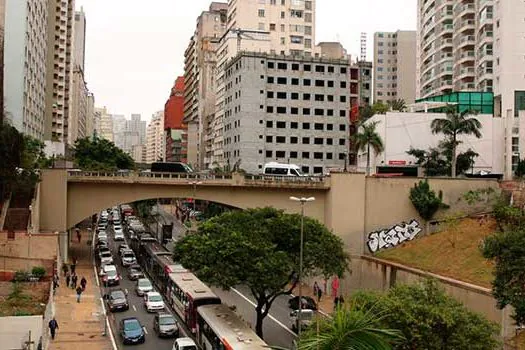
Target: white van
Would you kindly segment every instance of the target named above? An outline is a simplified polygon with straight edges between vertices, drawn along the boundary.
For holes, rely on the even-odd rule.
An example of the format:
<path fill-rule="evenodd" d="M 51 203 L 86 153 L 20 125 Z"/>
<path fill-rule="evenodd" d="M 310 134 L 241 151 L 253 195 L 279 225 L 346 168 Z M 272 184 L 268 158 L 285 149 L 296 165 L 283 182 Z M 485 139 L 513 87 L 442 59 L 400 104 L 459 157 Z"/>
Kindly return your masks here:
<path fill-rule="evenodd" d="M 271 162 L 264 165 L 263 171 L 263 175 L 274 176 L 307 176 L 303 174 L 300 167 L 294 164 L 286 164 L 274 162 Z"/>

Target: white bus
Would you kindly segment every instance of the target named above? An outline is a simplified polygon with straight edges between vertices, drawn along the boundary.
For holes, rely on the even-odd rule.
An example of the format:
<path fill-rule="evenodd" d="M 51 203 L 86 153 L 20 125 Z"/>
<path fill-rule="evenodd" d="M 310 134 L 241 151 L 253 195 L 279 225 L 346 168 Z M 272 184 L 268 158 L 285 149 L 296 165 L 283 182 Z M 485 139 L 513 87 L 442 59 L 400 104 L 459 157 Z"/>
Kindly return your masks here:
<path fill-rule="evenodd" d="M 198 307 L 197 312 L 197 344 L 202 349 L 240 350 L 259 350 L 268 349 L 269 347 L 263 340 L 258 337 L 254 331 L 237 316 L 238 315 L 223 303 L 218 305 L 207 305 Z"/>
<path fill-rule="evenodd" d="M 299 176 L 307 176 L 303 174 L 300 167 L 294 164 L 286 164 L 274 162 L 271 162 L 264 165 L 263 171 L 263 175 L 272 176 L 292 176 L 290 177 Z"/>

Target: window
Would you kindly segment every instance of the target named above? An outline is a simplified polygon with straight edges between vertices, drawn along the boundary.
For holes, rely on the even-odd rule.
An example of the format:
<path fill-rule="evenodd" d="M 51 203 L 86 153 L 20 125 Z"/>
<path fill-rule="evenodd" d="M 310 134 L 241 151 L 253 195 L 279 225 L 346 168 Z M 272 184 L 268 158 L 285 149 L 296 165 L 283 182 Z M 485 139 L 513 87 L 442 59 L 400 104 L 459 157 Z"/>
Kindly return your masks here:
<path fill-rule="evenodd" d="M 346 117 L 346 110 L 340 110 L 340 117 Z"/>
<path fill-rule="evenodd" d="M 285 158 L 285 151 L 276 151 L 276 158 Z"/>
<path fill-rule="evenodd" d="M 281 45 L 285 45 L 286 43 L 286 38 L 285 37 L 281 37 L 280 40 Z"/>
<path fill-rule="evenodd" d="M 297 78 L 292 78 L 291 80 L 291 84 L 294 85 L 299 85 L 299 79 Z"/>
<path fill-rule="evenodd" d="M 311 86 L 311 80 L 309 79 L 303 79 L 303 85 L 306 86 Z"/>
<path fill-rule="evenodd" d="M 297 93 L 291 93 L 291 99 L 294 100 L 298 100 L 299 98 L 299 94 Z"/>
<path fill-rule="evenodd" d="M 303 108 L 303 115 L 310 115 L 311 113 L 311 112 L 310 108 Z"/>
<path fill-rule="evenodd" d="M 332 95 L 327 95 L 327 99 L 329 102 L 333 102 L 334 100 L 334 96 Z"/>
<path fill-rule="evenodd" d="M 324 101 L 324 95 L 322 94 L 315 94 L 314 99 L 316 101 L 322 101 L 320 102 Z"/>
<path fill-rule="evenodd" d="M 325 66 L 320 65 L 316 65 L 315 67 L 315 71 L 320 73 L 324 73 L 325 71 Z"/>
<path fill-rule="evenodd" d="M 329 160 L 333 159 L 333 154 L 331 153 L 326 153 L 326 159 Z"/>
<path fill-rule="evenodd" d="M 333 88 L 334 86 L 334 81 L 330 80 L 328 82 L 327 80 L 327 85 L 328 87 Z"/>
<path fill-rule="evenodd" d="M 287 78 L 283 77 L 278 77 L 277 79 L 277 83 L 280 84 L 287 84 Z"/>
<path fill-rule="evenodd" d="M 273 106 L 267 106 L 266 108 L 266 112 L 269 113 L 273 113 Z"/>
<path fill-rule="evenodd" d="M 298 129 L 298 122 L 291 122 L 290 124 L 290 128 L 294 129 Z"/>
<path fill-rule="evenodd" d="M 328 73 L 333 73 L 334 71 L 334 66 L 328 66 Z"/>
<path fill-rule="evenodd" d="M 277 136 L 276 139 L 276 143 L 285 143 L 286 141 L 286 140 L 285 136 Z"/>
<path fill-rule="evenodd" d="M 302 144 L 310 144 L 310 140 L 309 137 L 303 137 L 302 140 Z"/>
<path fill-rule="evenodd" d="M 290 138 L 290 143 L 293 144 L 297 144 L 298 142 L 298 137 L 293 136 L 291 137 Z"/>
<path fill-rule="evenodd" d="M 324 109 L 322 109 L 316 108 L 314 112 L 315 115 L 318 116 L 323 116 L 324 114 Z"/>
<path fill-rule="evenodd" d="M 314 144 L 319 145 L 323 145 L 323 138 L 315 138 L 314 140 Z"/>
<path fill-rule="evenodd" d="M 279 128 L 283 129 L 286 128 L 286 122 L 282 121 L 278 121 L 277 123 L 276 121 L 276 127 Z"/>
<path fill-rule="evenodd" d="M 312 46 L 312 40 L 310 39 L 304 39 L 304 47 L 307 48 L 311 48 Z"/>
<path fill-rule="evenodd" d="M 283 24 L 280 25 L 280 30 L 281 32 L 285 32 L 285 25 Z"/>
<path fill-rule="evenodd" d="M 299 69 L 299 64 L 294 63 L 293 65 L 292 63 L 292 70 L 294 71 L 298 71 Z"/>
<path fill-rule="evenodd" d="M 307 166 L 303 166 L 302 165 L 301 170 L 303 174 L 308 174 L 309 172 L 309 167 Z"/>
<path fill-rule="evenodd" d="M 321 123 L 315 123 L 314 125 L 314 129 L 317 130 L 324 130 L 324 125 Z"/>
<path fill-rule="evenodd" d="M 264 18 L 265 16 L 265 10 L 263 9 L 259 9 L 258 12 L 258 17 Z"/>
<path fill-rule="evenodd" d="M 275 68 L 275 63 L 271 62 L 268 62 L 268 68 L 273 69 Z"/>
<path fill-rule="evenodd" d="M 293 8 L 290 12 L 290 16 L 293 18 L 302 18 L 303 16 L 303 11 L 299 10 L 295 10 Z"/>
<path fill-rule="evenodd" d="M 323 157 L 323 153 L 321 152 L 314 152 L 314 159 L 321 159 L 322 161 Z M 314 173 L 318 173 L 317 172 L 314 167 Z"/>
<path fill-rule="evenodd" d="M 286 114 L 286 109 L 287 111 L 286 107 L 277 107 L 277 109 L 276 109 L 278 114 Z"/>
<path fill-rule="evenodd" d="M 340 101 L 341 103 L 345 103 L 346 101 L 346 96 L 342 95 L 340 97 Z"/>
<path fill-rule="evenodd" d="M 346 142 L 346 140 L 344 139 L 339 139 L 339 144 L 340 146 L 344 146 Z"/>
<path fill-rule="evenodd" d="M 281 19 L 284 19 L 285 17 L 285 12 L 283 11 L 281 11 Z"/>
<path fill-rule="evenodd" d="M 339 131 L 346 131 L 346 125 L 344 124 L 340 124 L 339 127 Z"/>
<path fill-rule="evenodd" d="M 285 92 L 277 92 L 277 98 L 280 99 L 286 99 L 287 97 L 287 93 Z"/>
<path fill-rule="evenodd" d="M 307 35 L 312 35 L 312 27 L 310 26 L 304 26 L 304 34 Z"/>
<path fill-rule="evenodd" d="M 308 10 L 312 10 L 312 1 L 305 1 L 305 9 Z"/>
<path fill-rule="evenodd" d="M 275 23 L 271 23 L 269 27 L 270 29 L 270 31 L 275 31 L 276 29 L 276 25 Z"/>
<path fill-rule="evenodd" d="M 273 141 L 273 136 L 266 136 L 266 143 L 272 143 Z"/>
<path fill-rule="evenodd" d="M 332 109 L 327 109 L 327 116 L 333 116 L 334 114 L 334 110 Z"/>
<path fill-rule="evenodd" d="M 307 159 L 309 159 L 310 155 L 309 152 L 302 152 L 302 158 Z"/>
<path fill-rule="evenodd" d="M 271 76 L 267 77 L 267 83 L 272 84 L 274 83 L 274 77 L 269 77 Z"/>
<path fill-rule="evenodd" d="M 333 124 L 327 124 L 326 126 L 326 130 L 331 131 L 333 130 Z"/>
<path fill-rule="evenodd" d="M 273 128 L 273 121 L 267 121 L 266 123 L 266 127 L 269 128 Z"/>
<path fill-rule="evenodd" d="M 346 88 L 347 86 L 346 82 L 345 81 L 341 81 L 340 83 L 340 87 L 342 88 Z"/>
<path fill-rule="evenodd" d="M 267 91 L 267 98 L 274 98 L 274 92 L 272 91 Z"/>
<path fill-rule="evenodd" d="M 258 28 L 260 31 L 264 31 L 265 29 L 265 23 L 258 23 Z"/>
<path fill-rule="evenodd" d="M 266 152 L 266 157 L 268 158 L 272 158 L 272 156 L 273 152 L 268 150 Z"/>
<path fill-rule="evenodd" d="M 304 65 L 303 66 L 303 70 L 306 71 L 311 71 L 311 65 L 307 64 L 306 64 Z"/>
<path fill-rule="evenodd" d="M 295 107 L 292 107 L 290 111 L 292 115 L 298 115 L 299 113 L 299 108 Z"/>
<path fill-rule="evenodd" d="M 303 100 L 310 100 L 311 98 L 311 94 L 307 93 L 304 93 L 303 96 Z"/>
<path fill-rule="evenodd" d="M 344 153 L 339 153 L 339 160 L 345 160 L 346 158 L 346 154 Z"/>
<path fill-rule="evenodd" d="M 310 128 L 310 123 L 304 123 L 303 122 L 302 127 L 304 130 L 309 130 Z"/>
<path fill-rule="evenodd" d="M 290 155 L 290 158 L 295 159 L 297 158 L 298 154 L 296 151 L 291 151 L 289 155 Z"/>
<path fill-rule="evenodd" d="M 329 145 L 333 145 L 333 139 L 329 138 L 326 139 L 326 144 Z"/>
<path fill-rule="evenodd" d="M 287 68 L 287 64 L 285 63 L 278 63 L 277 68 L 282 70 L 286 70 Z"/>
<path fill-rule="evenodd" d="M 315 86 L 318 87 L 323 87 L 325 86 L 324 81 L 325 80 L 315 80 Z"/>

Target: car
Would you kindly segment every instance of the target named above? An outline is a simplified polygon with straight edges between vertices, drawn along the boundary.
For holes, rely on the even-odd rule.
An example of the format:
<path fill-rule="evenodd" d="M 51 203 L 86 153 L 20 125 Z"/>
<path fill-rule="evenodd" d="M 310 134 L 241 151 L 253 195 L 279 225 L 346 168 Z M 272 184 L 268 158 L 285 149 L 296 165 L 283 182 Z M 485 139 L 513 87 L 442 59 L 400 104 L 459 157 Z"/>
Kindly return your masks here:
<path fill-rule="evenodd" d="M 302 304 L 302 308 L 304 309 L 308 309 L 316 311 L 317 309 L 317 305 L 314 299 L 308 296 L 303 296 L 302 299 L 303 300 Z M 297 310 L 299 308 L 299 304 L 298 302 L 299 298 L 300 297 L 297 296 L 290 298 L 288 302 L 289 307 L 293 310 Z"/>
<path fill-rule="evenodd" d="M 97 247 L 98 254 L 98 258 L 101 259 L 101 254 L 107 252 L 111 253 L 110 249 L 107 244 L 107 242 L 103 242 L 101 241 L 102 244 Z"/>
<path fill-rule="evenodd" d="M 114 240 L 117 241 L 124 241 L 125 239 L 124 234 L 122 230 L 118 231 L 115 230 L 114 235 Z"/>
<path fill-rule="evenodd" d="M 101 264 L 105 265 L 109 264 L 113 264 L 113 259 L 112 255 L 110 251 L 104 251 L 99 254 Z"/>
<path fill-rule="evenodd" d="M 127 250 L 122 252 L 121 259 L 122 264 L 124 267 L 131 266 L 131 265 L 136 263 L 137 261 L 135 255 L 132 250 Z"/>
<path fill-rule="evenodd" d="M 129 304 L 126 293 L 121 289 L 115 289 L 104 295 L 108 308 L 112 312 L 129 310 Z"/>
<path fill-rule="evenodd" d="M 173 315 L 166 313 L 162 312 L 155 315 L 153 323 L 153 328 L 159 337 L 178 337 L 180 332 L 179 333 L 179 328 L 178 324 Z"/>
<path fill-rule="evenodd" d="M 154 312 L 161 311 L 165 309 L 165 305 L 162 296 L 157 292 L 151 291 L 144 294 L 144 305 L 148 313 L 149 312 Z"/>
<path fill-rule="evenodd" d="M 140 265 L 136 264 L 132 264 L 128 269 L 128 278 L 133 281 L 137 280 L 141 278 L 144 278 L 144 274 L 141 269 Z"/>
<path fill-rule="evenodd" d="M 146 293 L 152 291 L 153 291 L 153 287 L 150 281 L 146 278 L 141 278 L 137 280 L 136 289 L 136 291 L 137 295 L 142 296 Z"/>
<path fill-rule="evenodd" d="M 112 270 L 116 270 L 116 267 L 113 265 L 102 265 L 99 274 L 99 276 L 104 276 L 107 272 L 108 271 Z"/>
<path fill-rule="evenodd" d="M 95 250 L 97 253 L 98 254 L 103 250 L 108 249 L 109 251 L 109 246 L 107 241 L 105 241 L 101 240 L 103 241 L 98 241 L 95 245 Z"/>
<path fill-rule="evenodd" d="M 194 341 L 190 338 L 186 337 L 184 337 L 176 339 L 173 345 L 172 350 L 197 350 L 197 347 Z"/>
<path fill-rule="evenodd" d="M 109 286 L 119 285 L 120 283 L 120 276 L 117 271 L 115 266 L 114 265 L 108 265 L 105 267 L 109 267 L 111 266 L 111 268 L 104 270 L 102 280 L 104 284 L 104 285 Z"/>
<path fill-rule="evenodd" d="M 120 321 L 119 332 L 121 338 L 124 344 L 137 344 L 145 342 L 145 334 L 144 329 L 142 325 L 139 320 L 135 317 L 128 317 L 130 318 L 125 318 Z"/>
<path fill-rule="evenodd" d="M 125 243 L 121 243 L 121 245 L 120 243 L 118 247 L 119 255 L 120 256 L 121 256 L 123 251 L 128 250 L 130 250 L 129 246 Z"/>

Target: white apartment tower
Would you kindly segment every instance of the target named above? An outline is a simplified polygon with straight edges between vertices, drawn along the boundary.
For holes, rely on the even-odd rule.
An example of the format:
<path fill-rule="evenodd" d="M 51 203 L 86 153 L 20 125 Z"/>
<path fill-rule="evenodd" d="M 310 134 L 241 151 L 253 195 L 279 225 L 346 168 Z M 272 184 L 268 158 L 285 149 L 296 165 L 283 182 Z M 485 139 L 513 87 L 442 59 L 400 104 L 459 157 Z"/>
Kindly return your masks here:
<path fill-rule="evenodd" d="M 4 82 L 5 109 L 7 120 L 20 131 L 41 140 L 44 140 L 46 98 L 45 94 L 46 84 L 47 31 L 48 0 L 5 0 L 4 55 L 4 64 L 3 68 Z"/>
<path fill-rule="evenodd" d="M 74 0 L 51 0 L 45 1 L 48 6 L 49 15 L 48 28 L 48 35 L 46 39 L 48 51 L 47 59 L 46 96 L 46 139 L 67 143 L 71 141 L 69 136 L 72 91 L 71 90 L 72 78 L 74 66 L 72 54 L 74 37 L 73 32 L 75 16 Z"/>
<path fill-rule="evenodd" d="M 418 0 L 417 89 L 419 97 L 427 97 L 453 91 L 482 91 L 494 93 L 494 117 L 501 117 L 506 119 L 505 154 L 505 177 L 510 178 L 520 156 L 520 150 L 525 148 L 525 139 L 519 135 L 525 133 L 525 66 L 523 57 L 525 52 L 525 3 L 520 0 Z"/>
<path fill-rule="evenodd" d="M 227 29 L 220 42 L 217 55 L 215 116 L 211 124 L 211 129 L 213 142 L 211 163 L 221 166 L 225 166 L 224 151 L 224 124 L 226 81 L 225 67 L 227 63 L 241 51 L 248 51 L 281 55 L 302 56 L 314 56 L 317 51 L 315 45 L 315 0 L 228 0 L 228 6 Z"/>
<path fill-rule="evenodd" d="M 152 118 L 146 130 L 146 163 L 152 163 L 163 160 L 165 156 L 164 143 L 164 111 L 160 111 L 153 114 Z"/>
<path fill-rule="evenodd" d="M 393 32 L 374 32 L 374 102 L 378 102 L 385 103 L 392 100 L 403 99 L 407 104 L 415 102 L 416 92 L 416 31 L 399 31 Z"/>

